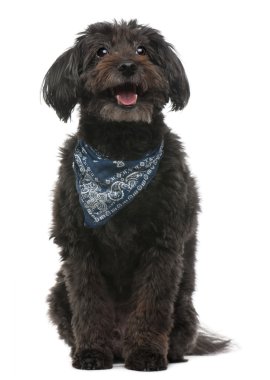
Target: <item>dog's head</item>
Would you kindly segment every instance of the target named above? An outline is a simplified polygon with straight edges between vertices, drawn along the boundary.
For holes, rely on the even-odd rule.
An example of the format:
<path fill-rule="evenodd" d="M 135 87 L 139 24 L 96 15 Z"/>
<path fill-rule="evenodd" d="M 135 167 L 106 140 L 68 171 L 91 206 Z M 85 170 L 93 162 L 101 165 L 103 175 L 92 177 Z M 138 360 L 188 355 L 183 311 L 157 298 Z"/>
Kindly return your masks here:
<path fill-rule="evenodd" d="M 170 99 L 173 111 L 181 109 L 187 104 L 189 97 L 189 87 L 185 71 L 172 46 L 164 40 L 163 36 L 156 30 L 139 24 L 134 19 L 128 23 L 97 23 L 89 26 L 76 40 L 74 46 L 61 55 L 54 63 L 45 76 L 43 86 L 43 93 L 46 103 L 55 109 L 60 119 L 67 121 L 75 105 L 79 103 L 83 111 L 108 121 L 142 121 L 150 124 L 154 110 L 161 110 Z"/>

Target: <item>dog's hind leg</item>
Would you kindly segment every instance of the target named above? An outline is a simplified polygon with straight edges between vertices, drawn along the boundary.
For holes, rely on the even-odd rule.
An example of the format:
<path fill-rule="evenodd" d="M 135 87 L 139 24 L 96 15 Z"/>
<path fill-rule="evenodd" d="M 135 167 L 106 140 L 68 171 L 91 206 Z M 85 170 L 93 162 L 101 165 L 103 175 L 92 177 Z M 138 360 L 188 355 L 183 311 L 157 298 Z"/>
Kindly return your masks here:
<path fill-rule="evenodd" d="M 184 355 L 188 354 L 194 345 L 197 337 L 197 326 L 198 324 L 197 315 L 192 303 L 191 299 L 186 298 L 186 300 L 179 295 L 179 298 L 176 302 L 174 318 L 174 326 L 171 332 L 169 340 L 168 361 L 171 362 L 181 362 L 186 361 Z"/>
<path fill-rule="evenodd" d="M 186 361 L 183 356 L 188 353 L 193 346 L 197 336 L 198 322 L 197 314 L 192 302 L 192 294 L 194 290 L 195 275 L 194 268 L 196 244 L 196 237 L 194 236 L 185 244 L 184 251 L 184 270 L 183 275 L 175 302 L 174 307 L 174 324 L 170 334 L 169 342 L 168 359 L 169 362 L 177 362 Z"/>
<path fill-rule="evenodd" d="M 64 340 L 69 346 L 74 347 L 74 338 L 71 326 L 72 315 L 69 302 L 63 274 L 61 270 L 57 274 L 56 284 L 51 288 L 50 293 L 47 299 L 49 306 L 49 315 L 50 319 L 57 327 L 60 338 Z"/>
<path fill-rule="evenodd" d="M 195 254 L 196 239 L 194 235 L 185 245 L 184 262 L 184 271 L 175 302 L 174 309 L 174 325 L 171 332 L 169 340 L 168 361 L 171 362 L 177 362 L 186 361 L 183 355 L 202 355 L 225 351 L 229 349 L 231 344 L 231 340 L 220 337 L 203 329 L 199 326 L 197 314 L 193 306 L 192 299 L 192 294 L 194 290 L 195 274 L 194 270 Z"/>

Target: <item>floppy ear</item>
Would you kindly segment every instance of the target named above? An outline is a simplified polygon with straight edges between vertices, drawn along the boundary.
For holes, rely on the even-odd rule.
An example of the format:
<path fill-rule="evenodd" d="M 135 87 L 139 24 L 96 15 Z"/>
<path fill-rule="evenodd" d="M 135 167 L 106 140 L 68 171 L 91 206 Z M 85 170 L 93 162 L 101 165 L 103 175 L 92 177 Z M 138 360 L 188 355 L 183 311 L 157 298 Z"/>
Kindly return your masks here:
<path fill-rule="evenodd" d="M 80 53 L 79 48 L 76 46 L 71 48 L 61 55 L 53 64 L 44 77 L 43 86 L 43 96 L 46 104 L 53 107 L 60 119 L 66 122 L 71 115 L 73 109 L 77 103 L 78 99 L 79 70 L 80 60 Z"/>
<path fill-rule="evenodd" d="M 169 84 L 169 95 L 172 105 L 172 110 L 175 111 L 180 110 L 184 108 L 188 102 L 190 95 L 190 90 L 188 80 L 183 66 L 179 59 L 176 55 L 173 47 L 171 44 L 167 44 L 165 52 L 165 61 L 166 63 L 165 70 Z"/>

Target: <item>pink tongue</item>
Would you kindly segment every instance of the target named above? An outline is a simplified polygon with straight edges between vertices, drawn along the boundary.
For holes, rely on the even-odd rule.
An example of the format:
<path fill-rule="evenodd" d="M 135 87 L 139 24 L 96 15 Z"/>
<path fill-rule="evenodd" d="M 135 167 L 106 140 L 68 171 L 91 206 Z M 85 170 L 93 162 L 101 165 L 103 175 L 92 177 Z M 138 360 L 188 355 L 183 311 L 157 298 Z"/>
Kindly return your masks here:
<path fill-rule="evenodd" d="M 136 104 L 137 100 L 137 94 L 133 92 L 128 92 L 122 91 L 124 92 L 119 92 L 116 96 L 118 104 L 127 106 L 134 105 Z"/>

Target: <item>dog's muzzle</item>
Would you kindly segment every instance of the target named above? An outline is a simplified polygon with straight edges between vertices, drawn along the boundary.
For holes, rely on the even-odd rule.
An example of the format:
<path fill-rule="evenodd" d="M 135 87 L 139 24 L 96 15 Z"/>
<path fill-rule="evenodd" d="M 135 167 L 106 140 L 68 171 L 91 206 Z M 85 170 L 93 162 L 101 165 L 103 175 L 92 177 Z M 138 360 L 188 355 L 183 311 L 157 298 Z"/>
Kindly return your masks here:
<path fill-rule="evenodd" d="M 136 86 L 130 85 L 126 85 L 118 87 L 115 90 L 115 94 L 117 101 L 118 105 L 124 106 L 127 107 L 134 106 L 137 102 L 138 95 L 137 92 Z M 135 74 L 137 70 L 137 66 L 134 62 L 130 61 L 126 61 L 121 63 L 118 67 L 118 71 L 126 78 L 128 78 Z"/>

